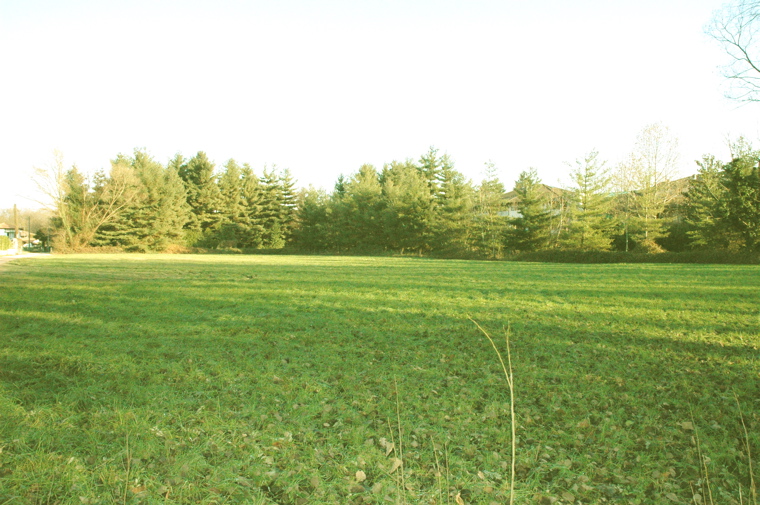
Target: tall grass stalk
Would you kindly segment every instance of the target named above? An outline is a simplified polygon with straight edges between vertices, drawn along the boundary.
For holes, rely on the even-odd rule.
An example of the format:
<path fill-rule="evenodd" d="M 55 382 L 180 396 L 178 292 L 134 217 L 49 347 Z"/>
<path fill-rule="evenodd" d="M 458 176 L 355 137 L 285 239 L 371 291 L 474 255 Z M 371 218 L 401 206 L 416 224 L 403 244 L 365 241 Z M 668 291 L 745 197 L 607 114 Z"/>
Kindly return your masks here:
<path fill-rule="evenodd" d="M 752 464 L 752 458 L 748 432 L 744 419 L 740 403 L 735 390 L 733 393 L 738 409 L 740 418 L 744 433 L 745 446 L 747 453 L 750 484 L 750 496 L 751 496 L 753 505 L 758 505 L 756 487 L 754 479 L 754 472 Z"/>
<path fill-rule="evenodd" d="M 131 454 L 129 444 L 129 434 L 127 433 L 125 438 L 126 446 L 126 474 L 124 487 L 123 498 L 123 504 L 126 505 L 127 501 L 127 497 L 129 488 L 130 473 L 131 469 Z"/>
<path fill-rule="evenodd" d="M 703 478 L 704 484 L 701 484 L 702 489 L 701 489 L 703 498 L 706 494 L 709 498 L 709 504 L 714 505 L 714 503 L 707 465 L 707 461 L 701 449 L 701 443 L 696 422 L 694 420 L 693 412 L 690 405 L 692 427 L 694 430 L 698 456 L 701 471 L 703 474 L 704 480 Z M 707 493 L 704 492 L 706 487 Z"/>
<path fill-rule="evenodd" d="M 402 429 L 400 414 L 400 405 L 397 382 L 397 379 L 394 375 L 394 388 L 396 399 L 397 428 L 398 430 L 398 452 L 401 465 L 399 469 L 401 473 L 400 478 L 402 493 L 403 503 L 406 503 L 406 487 L 404 471 L 404 458 L 403 454 Z"/>
<path fill-rule="evenodd" d="M 438 501 L 439 505 L 443 503 L 443 491 L 441 479 L 442 479 L 442 475 L 440 465 L 436 448 L 434 440 L 431 434 L 430 438 L 434 456 L 435 460 L 436 470 L 436 476 L 438 488 Z M 446 503 L 449 503 L 448 496 L 448 471 L 447 473 L 447 480 L 446 484 L 447 494 L 446 492 L 447 499 Z"/>
<path fill-rule="evenodd" d="M 450 502 L 450 495 L 449 491 L 450 487 L 450 482 L 449 461 L 448 440 L 444 444 L 445 465 L 446 473 L 446 500 L 448 505 Z"/>
<path fill-rule="evenodd" d="M 501 364 L 508 386 L 510 394 L 510 413 L 511 435 L 511 463 L 510 486 L 510 505 L 514 503 L 515 468 L 516 462 L 516 432 L 514 392 L 513 374 L 509 336 L 510 332 L 509 325 L 505 331 L 505 336 L 507 355 L 507 364 L 505 365 L 502 355 L 489 334 L 473 319 L 469 318 L 480 330 L 488 339 L 496 353 Z"/>

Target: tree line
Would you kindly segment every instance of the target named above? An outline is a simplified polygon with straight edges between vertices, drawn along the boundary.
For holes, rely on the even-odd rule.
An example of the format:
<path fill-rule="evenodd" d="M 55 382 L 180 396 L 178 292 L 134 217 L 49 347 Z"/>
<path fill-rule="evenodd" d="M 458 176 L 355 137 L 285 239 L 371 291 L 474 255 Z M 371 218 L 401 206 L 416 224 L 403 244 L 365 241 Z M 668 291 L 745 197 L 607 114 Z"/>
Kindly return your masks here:
<path fill-rule="evenodd" d="M 173 246 L 247 250 L 278 249 L 319 253 L 355 254 L 402 253 L 467 258 L 501 258 L 512 253 L 555 249 L 590 251 L 622 250 L 643 252 L 678 251 L 691 249 L 760 250 L 760 154 L 742 139 L 732 146 L 731 161 L 724 163 L 709 155 L 699 161 L 697 175 L 676 180 L 677 143 L 665 126 L 656 124 L 643 129 L 629 157 L 612 169 L 592 150 L 569 167 L 572 184 L 561 189 L 543 184 L 535 168 L 522 171 L 510 192 L 498 178 L 493 164 L 487 163 L 483 180 L 476 185 L 455 168 L 451 158 L 432 147 L 417 160 L 392 161 L 381 168 L 363 164 L 356 173 L 338 178 L 332 191 L 311 187 L 298 190 L 289 171 L 266 166 L 259 176 L 249 165 L 230 160 L 218 169 L 202 151 L 188 159 L 179 154 L 163 165 L 141 149 L 129 156 L 118 155 L 107 170 L 86 178 L 76 167 L 66 169 L 59 157 L 50 169 L 38 171 L 38 184 L 54 202 L 54 244 L 59 248 L 116 247 L 129 251 L 161 251 Z"/>
<path fill-rule="evenodd" d="M 111 163 L 110 170 L 97 172 L 94 176 L 87 178 L 75 166 L 66 170 L 59 153 L 50 169 L 37 170 L 36 182 L 52 203 L 54 214 L 53 223 L 55 231 L 52 241 L 57 249 L 75 250 L 87 247 L 118 247 L 128 251 L 162 251 L 171 246 L 191 246 L 214 248 L 279 249 L 289 242 L 297 220 L 297 193 L 294 180 L 287 170 L 267 167 L 258 177 L 249 165 L 229 160 L 219 172 L 203 151 L 188 159 L 179 154 L 164 165 L 155 160 L 144 150 L 137 149 L 132 156 L 118 155 Z"/>

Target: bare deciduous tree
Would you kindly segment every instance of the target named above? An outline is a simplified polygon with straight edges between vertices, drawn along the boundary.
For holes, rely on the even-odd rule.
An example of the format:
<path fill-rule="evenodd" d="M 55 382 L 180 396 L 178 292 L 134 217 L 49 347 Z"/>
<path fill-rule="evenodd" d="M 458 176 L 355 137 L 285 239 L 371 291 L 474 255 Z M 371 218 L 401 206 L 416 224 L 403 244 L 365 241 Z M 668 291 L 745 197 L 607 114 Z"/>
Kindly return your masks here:
<path fill-rule="evenodd" d="M 69 214 L 65 212 L 66 206 L 66 170 L 64 166 L 63 155 L 60 151 L 56 150 L 53 153 L 53 161 L 47 168 L 39 168 L 35 167 L 35 173 L 32 179 L 37 186 L 45 200 L 38 201 L 44 208 L 48 210 L 59 220 L 58 224 L 61 229 L 67 230 L 71 228 L 71 224 L 69 220 Z"/>
<path fill-rule="evenodd" d="M 707 28 L 707 33 L 723 46 L 729 58 L 729 62 L 724 68 L 723 74 L 730 84 L 730 89 L 727 94 L 729 98 L 739 101 L 760 101 L 760 46 L 757 41 L 760 28 L 760 0 L 738 0 L 732 3 L 727 4 L 720 10 L 716 12 Z"/>
<path fill-rule="evenodd" d="M 130 166 L 123 163 L 114 163 L 108 177 L 103 174 L 96 175 L 96 182 L 93 186 L 79 173 L 75 167 L 69 170 L 65 169 L 62 154 L 55 150 L 53 163 L 49 167 L 35 170 L 34 181 L 47 200 L 41 203 L 51 210 L 56 218 L 57 240 L 59 246 L 76 249 L 89 245 L 99 228 L 114 219 L 122 209 L 134 200 L 138 181 Z"/>
<path fill-rule="evenodd" d="M 666 126 L 656 123 L 645 127 L 637 138 L 634 150 L 626 161 L 620 164 L 614 178 L 614 183 L 619 195 L 618 198 L 621 209 L 621 221 L 625 228 L 626 240 L 630 232 L 642 244 L 654 247 L 654 239 L 663 235 L 663 227 L 662 214 L 666 206 L 678 196 L 679 191 L 672 183 L 677 174 L 678 150 L 678 142 Z"/>

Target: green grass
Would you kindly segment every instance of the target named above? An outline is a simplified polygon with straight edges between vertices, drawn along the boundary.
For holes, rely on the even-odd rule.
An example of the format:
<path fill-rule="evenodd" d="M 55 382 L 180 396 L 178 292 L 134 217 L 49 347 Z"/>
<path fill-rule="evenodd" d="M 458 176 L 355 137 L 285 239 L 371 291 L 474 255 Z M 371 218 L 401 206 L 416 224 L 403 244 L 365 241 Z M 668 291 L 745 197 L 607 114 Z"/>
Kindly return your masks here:
<path fill-rule="evenodd" d="M 13 261 L 0 268 L 0 504 L 353 503 L 454 503 L 457 495 L 467 504 L 508 502 L 510 457 L 509 392 L 493 347 L 468 317 L 472 317 L 503 345 L 503 328 L 510 324 L 517 414 L 517 503 L 709 503 L 696 443 L 698 434 L 716 504 L 751 503 L 746 442 L 734 393 L 741 405 L 753 455 L 760 454 L 760 274 L 758 266 L 658 265 L 575 265 L 453 261 L 419 259 L 246 256 L 76 255 Z M 392 471 L 402 443 L 404 465 Z"/>

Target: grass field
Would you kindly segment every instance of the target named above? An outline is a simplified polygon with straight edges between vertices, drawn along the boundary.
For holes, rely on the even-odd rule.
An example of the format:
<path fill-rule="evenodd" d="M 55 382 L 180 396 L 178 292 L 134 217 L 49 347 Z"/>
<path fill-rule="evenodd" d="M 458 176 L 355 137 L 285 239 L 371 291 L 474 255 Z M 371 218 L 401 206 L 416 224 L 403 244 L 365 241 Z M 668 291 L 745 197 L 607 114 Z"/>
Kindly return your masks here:
<path fill-rule="evenodd" d="M 503 328 L 510 326 L 517 418 L 516 503 L 752 504 L 750 462 L 760 469 L 760 268 L 755 266 L 663 265 L 573 265 L 452 261 L 400 258 L 249 256 L 74 255 L 14 261 L 0 267 L 0 504 L 361 503 L 499 504 L 508 502 L 511 445 L 508 390 L 499 361 L 490 343 L 468 317 L 483 325 L 505 352 Z"/>

